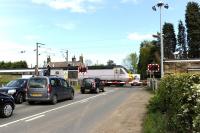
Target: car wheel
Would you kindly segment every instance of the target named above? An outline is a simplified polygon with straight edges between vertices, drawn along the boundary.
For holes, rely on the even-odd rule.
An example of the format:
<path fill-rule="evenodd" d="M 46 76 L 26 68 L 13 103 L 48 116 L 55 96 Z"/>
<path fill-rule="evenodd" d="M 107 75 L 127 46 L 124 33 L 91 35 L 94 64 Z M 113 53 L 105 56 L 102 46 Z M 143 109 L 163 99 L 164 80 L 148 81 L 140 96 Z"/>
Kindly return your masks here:
<path fill-rule="evenodd" d="M 72 91 L 70 96 L 70 100 L 73 100 L 74 98 L 74 92 Z"/>
<path fill-rule="evenodd" d="M 29 101 L 27 102 L 31 105 L 35 104 L 35 102 L 33 101 Z"/>
<path fill-rule="evenodd" d="M 85 92 L 85 90 L 83 89 L 81 89 L 81 93 L 84 94 Z"/>
<path fill-rule="evenodd" d="M 1 116 L 5 118 L 10 117 L 12 115 L 13 111 L 13 107 L 11 103 L 6 103 L 0 108 L 1 114 Z"/>
<path fill-rule="evenodd" d="M 16 103 L 19 104 L 23 103 L 24 98 L 22 93 L 19 93 L 16 98 Z"/>
<path fill-rule="evenodd" d="M 57 103 L 57 96 L 55 94 L 52 99 L 51 103 L 54 105 Z"/>

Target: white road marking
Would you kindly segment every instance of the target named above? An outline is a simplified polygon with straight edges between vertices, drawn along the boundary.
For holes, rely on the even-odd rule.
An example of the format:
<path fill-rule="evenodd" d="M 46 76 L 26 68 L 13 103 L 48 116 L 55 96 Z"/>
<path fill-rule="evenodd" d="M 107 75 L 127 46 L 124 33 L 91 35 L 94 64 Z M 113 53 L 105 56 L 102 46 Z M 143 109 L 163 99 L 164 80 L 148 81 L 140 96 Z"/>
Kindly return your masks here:
<path fill-rule="evenodd" d="M 14 121 L 0 125 L 0 128 L 5 127 L 12 124 L 26 120 L 25 121 L 28 119 L 35 118 L 35 117 L 43 115 L 48 113 L 51 112 L 64 108 L 75 104 L 82 103 L 86 102 L 92 99 L 97 98 L 97 97 L 106 95 L 110 93 L 112 93 L 116 90 L 110 90 L 108 91 L 97 95 L 84 99 L 83 99 L 79 101 L 73 102 L 69 104 L 65 105 L 52 109 L 46 111 L 33 115 L 27 117 Z"/>
<path fill-rule="evenodd" d="M 81 101 L 80 103 L 84 103 L 90 101 L 86 99 L 86 100 Z"/>
<path fill-rule="evenodd" d="M 33 121 L 33 120 L 46 116 L 44 115 L 40 115 L 38 116 L 37 116 L 27 120 L 24 121 L 28 122 Z"/>

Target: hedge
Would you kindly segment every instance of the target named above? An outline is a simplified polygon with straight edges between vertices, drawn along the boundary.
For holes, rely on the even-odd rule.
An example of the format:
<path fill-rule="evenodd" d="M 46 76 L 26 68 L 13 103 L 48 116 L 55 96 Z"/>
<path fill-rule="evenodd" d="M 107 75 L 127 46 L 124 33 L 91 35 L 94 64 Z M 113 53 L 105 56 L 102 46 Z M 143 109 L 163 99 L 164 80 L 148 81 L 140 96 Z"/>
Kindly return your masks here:
<path fill-rule="evenodd" d="M 200 74 L 178 74 L 176 75 L 172 75 L 166 76 L 162 79 L 158 89 L 155 94 L 155 95 L 150 101 L 150 103 L 148 107 L 149 108 L 149 112 L 153 112 L 157 113 L 158 112 L 162 113 L 165 118 L 167 122 L 167 129 L 169 132 L 186 133 L 191 132 L 195 133 L 200 131 Z"/>

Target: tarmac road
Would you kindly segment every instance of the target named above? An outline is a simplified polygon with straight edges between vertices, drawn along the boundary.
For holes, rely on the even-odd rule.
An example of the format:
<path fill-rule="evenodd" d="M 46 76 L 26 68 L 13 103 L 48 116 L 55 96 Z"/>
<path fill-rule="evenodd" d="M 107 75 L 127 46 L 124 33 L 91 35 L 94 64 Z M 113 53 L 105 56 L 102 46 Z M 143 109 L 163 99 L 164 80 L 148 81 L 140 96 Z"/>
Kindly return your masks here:
<path fill-rule="evenodd" d="M 14 115 L 9 118 L 4 119 L 0 118 L 0 133 L 87 133 L 91 131 L 95 126 L 99 124 L 99 122 L 106 118 L 115 111 L 116 108 L 121 104 L 132 94 L 139 88 L 136 87 L 108 87 L 110 88 L 105 88 L 105 92 L 97 94 L 81 94 L 79 93 L 75 94 L 74 100 L 61 101 L 55 105 L 45 104 L 47 103 L 41 103 L 34 105 L 29 105 L 28 103 L 24 103 L 19 105 L 16 105 L 16 109 L 14 111 Z"/>

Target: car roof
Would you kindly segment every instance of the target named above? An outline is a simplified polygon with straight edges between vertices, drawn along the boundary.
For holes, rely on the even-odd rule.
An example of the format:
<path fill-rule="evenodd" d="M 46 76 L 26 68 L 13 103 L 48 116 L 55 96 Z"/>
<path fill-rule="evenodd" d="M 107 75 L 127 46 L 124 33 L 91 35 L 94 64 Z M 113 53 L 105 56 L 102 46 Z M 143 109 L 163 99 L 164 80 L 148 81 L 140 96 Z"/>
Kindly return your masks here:
<path fill-rule="evenodd" d="M 30 78 L 50 78 L 48 79 L 53 78 L 64 79 L 64 78 L 56 76 L 34 76 Z"/>
<path fill-rule="evenodd" d="M 88 77 L 86 78 L 83 79 L 99 79 L 101 78 L 93 77 Z"/>

